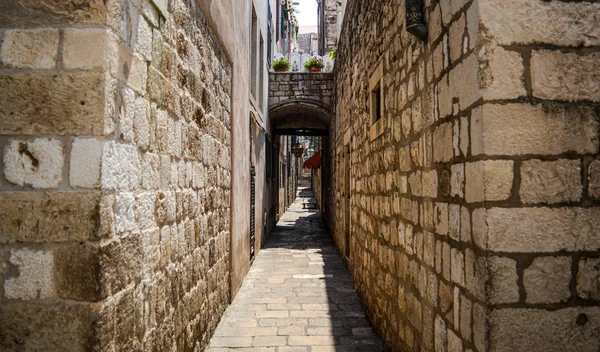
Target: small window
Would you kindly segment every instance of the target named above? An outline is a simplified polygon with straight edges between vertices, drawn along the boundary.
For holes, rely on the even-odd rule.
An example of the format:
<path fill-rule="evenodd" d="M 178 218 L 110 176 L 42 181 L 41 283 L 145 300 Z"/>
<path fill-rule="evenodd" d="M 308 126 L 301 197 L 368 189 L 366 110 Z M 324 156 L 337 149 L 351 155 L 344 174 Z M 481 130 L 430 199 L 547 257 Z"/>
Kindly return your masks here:
<path fill-rule="evenodd" d="M 383 62 L 379 64 L 379 65 L 369 80 L 370 100 L 371 124 L 375 124 L 376 122 L 380 120 L 383 114 L 383 89 L 382 85 L 383 69 Z"/>
<path fill-rule="evenodd" d="M 378 84 L 375 90 L 371 92 L 371 103 L 374 107 L 374 113 L 372 116 L 372 124 L 380 120 L 381 118 L 382 111 L 381 110 L 381 86 Z"/>
<path fill-rule="evenodd" d="M 384 99 L 383 74 L 383 62 L 381 62 L 371 76 L 369 80 L 369 100 L 371 120 L 370 119 L 371 125 L 370 133 L 371 141 L 383 134 L 385 120 L 381 118 L 384 116 Z"/>

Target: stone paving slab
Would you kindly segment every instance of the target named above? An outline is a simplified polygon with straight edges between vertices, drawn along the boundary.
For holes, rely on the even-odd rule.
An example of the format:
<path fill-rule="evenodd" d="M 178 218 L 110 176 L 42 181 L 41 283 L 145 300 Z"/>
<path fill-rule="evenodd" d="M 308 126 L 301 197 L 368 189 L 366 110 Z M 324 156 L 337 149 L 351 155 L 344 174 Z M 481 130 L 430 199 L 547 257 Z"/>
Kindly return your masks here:
<path fill-rule="evenodd" d="M 264 352 L 356 352 L 383 351 L 380 339 L 372 328 L 353 288 L 352 282 L 335 248 L 331 237 L 323 225 L 318 209 L 302 209 L 302 201 L 313 195 L 308 188 L 301 188 L 300 195 L 280 220 L 265 246 L 258 254 L 234 301 L 223 317 L 208 348 L 208 352 L 242 351 Z"/>

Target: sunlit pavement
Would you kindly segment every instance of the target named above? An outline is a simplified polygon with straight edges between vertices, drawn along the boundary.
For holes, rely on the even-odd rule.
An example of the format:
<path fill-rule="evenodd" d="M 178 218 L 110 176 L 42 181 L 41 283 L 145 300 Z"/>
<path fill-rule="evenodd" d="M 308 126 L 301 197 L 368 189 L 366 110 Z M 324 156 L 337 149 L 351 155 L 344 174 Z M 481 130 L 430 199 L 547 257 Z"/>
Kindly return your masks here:
<path fill-rule="evenodd" d="M 303 209 L 302 203 L 310 200 L 313 195 L 309 188 L 301 188 L 297 199 L 281 218 L 276 229 L 272 232 L 265 246 L 258 254 L 240 290 L 221 321 L 207 351 L 213 352 L 230 351 L 310 352 L 331 351 L 382 351 L 380 340 L 371 327 L 355 292 L 350 278 L 328 232 L 322 223 L 319 211 L 314 209 Z"/>

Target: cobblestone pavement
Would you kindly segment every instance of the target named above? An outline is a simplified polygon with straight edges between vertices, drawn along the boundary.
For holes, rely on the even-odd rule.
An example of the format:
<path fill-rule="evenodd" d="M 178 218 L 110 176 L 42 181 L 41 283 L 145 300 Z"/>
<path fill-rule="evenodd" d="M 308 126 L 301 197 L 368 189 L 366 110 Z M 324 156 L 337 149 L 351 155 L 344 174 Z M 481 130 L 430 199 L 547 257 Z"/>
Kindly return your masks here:
<path fill-rule="evenodd" d="M 351 278 L 348 274 L 328 232 L 322 224 L 319 210 L 302 209 L 302 203 L 314 195 L 309 189 L 301 188 L 300 195 L 283 216 L 263 249 L 258 254 L 239 292 L 221 321 L 211 341 L 208 352 L 239 351 L 283 352 L 360 351 L 382 351 L 380 340 L 370 325 L 353 287 Z"/>

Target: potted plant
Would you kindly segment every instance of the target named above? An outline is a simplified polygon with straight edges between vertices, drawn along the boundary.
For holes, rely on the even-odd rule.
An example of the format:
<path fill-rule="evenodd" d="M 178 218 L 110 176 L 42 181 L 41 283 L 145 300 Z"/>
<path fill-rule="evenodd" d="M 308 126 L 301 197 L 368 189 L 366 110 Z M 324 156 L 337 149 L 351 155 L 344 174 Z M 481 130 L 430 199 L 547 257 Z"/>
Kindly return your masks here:
<path fill-rule="evenodd" d="M 304 63 L 304 65 L 305 69 L 311 72 L 320 72 L 324 67 L 323 59 L 315 56 L 310 59 Z"/>
<path fill-rule="evenodd" d="M 424 21 L 424 17 L 423 4 L 422 0 L 406 0 L 405 4 L 406 6 L 406 31 L 417 37 L 419 39 L 423 41 L 427 41 L 428 35 L 428 29 Z"/>
<path fill-rule="evenodd" d="M 277 72 L 284 72 L 288 71 L 290 67 L 290 63 L 286 58 L 282 57 L 282 58 L 275 60 L 272 64 L 272 66 L 276 73 Z"/>

